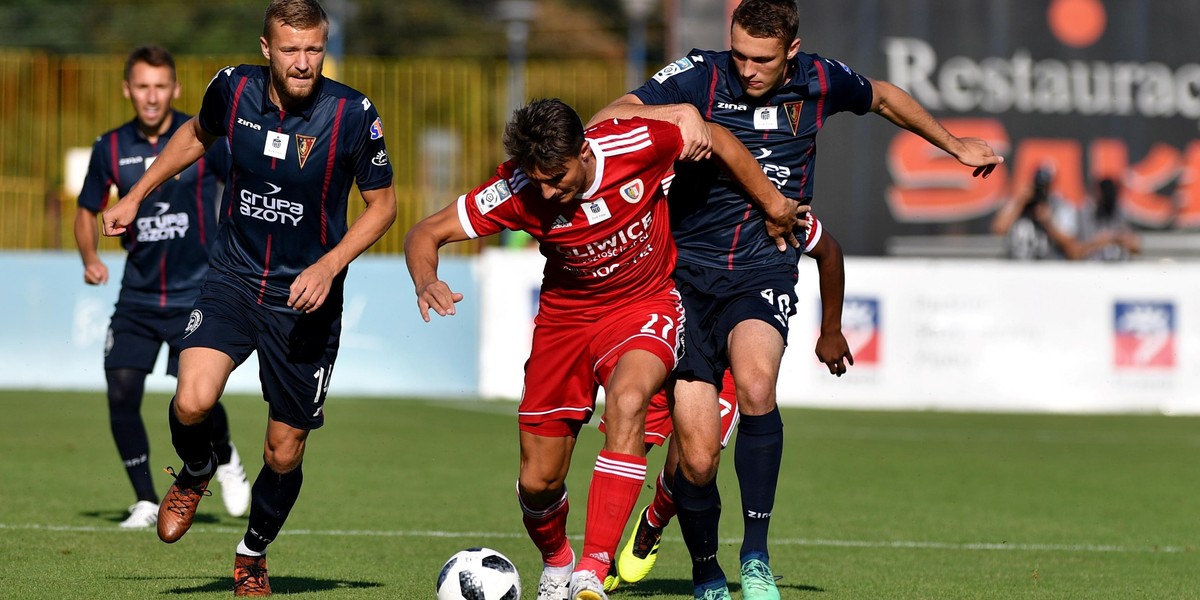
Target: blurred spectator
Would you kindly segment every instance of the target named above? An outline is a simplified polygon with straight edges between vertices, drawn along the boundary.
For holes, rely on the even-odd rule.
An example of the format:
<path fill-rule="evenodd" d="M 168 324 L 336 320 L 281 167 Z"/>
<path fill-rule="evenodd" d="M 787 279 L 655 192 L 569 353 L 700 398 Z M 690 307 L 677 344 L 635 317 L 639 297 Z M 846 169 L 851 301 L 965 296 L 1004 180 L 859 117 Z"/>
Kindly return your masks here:
<path fill-rule="evenodd" d="M 1093 212 L 1084 214 L 1081 229 L 1082 246 L 1080 259 L 1108 261 L 1118 261 L 1127 260 L 1141 251 L 1141 241 L 1127 221 L 1120 206 L 1120 186 L 1114 179 L 1104 178 L 1098 182 Z"/>
<path fill-rule="evenodd" d="M 994 234 L 1007 236 L 1007 254 L 1011 259 L 1026 260 L 1066 259 L 1077 260 L 1083 257 L 1083 246 L 1078 239 L 1079 219 L 1077 211 L 1061 197 L 1051 192 L 1054 174 L 1052 167 L 1042 166 L 1035 173 L 1032 187 L 1020 194 L 1016 195 L 998 211 L 993 221 L 992 227 Z"/>

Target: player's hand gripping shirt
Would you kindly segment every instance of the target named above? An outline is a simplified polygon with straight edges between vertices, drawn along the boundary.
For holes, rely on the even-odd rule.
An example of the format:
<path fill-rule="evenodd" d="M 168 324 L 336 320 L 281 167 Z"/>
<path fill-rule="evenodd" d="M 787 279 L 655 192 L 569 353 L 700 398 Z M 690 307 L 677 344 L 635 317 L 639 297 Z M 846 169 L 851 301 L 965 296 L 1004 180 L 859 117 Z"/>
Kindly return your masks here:
<path fill-rule="evenodd" d="M 827 118 L 842 110 L 864 115 L 869 110 L 873 96 L 870 82 L 840 62 L 800 52 L 789 65 L 790 81 L 763 98 L 751 98 L 745 94 L 728 51 L 718 52 L 695 50 L 666 67 L 633 92 L 644 104 L 693 104 L 705 119 L 728 128 L 750 151 L 768 176 L 787 198 L 808 202 L 813 196 L 813 175 L 816 162 L 816 136 Z M 671 198 L 672 225 L 681 261 L 712 268 L 736 270 L 770 267 L 793 268 L 799 256 L 794 249 L 781 254 L 766 232 L 761 212 L 742 195 L 740 187 L 712 165 L 680 163 Z"/>
<path fill-rule="evenodd" d="M 229 167 L 229 153 L 224 143 L 216 144 L 198 161 L 148 195 L 140 207 L 137 216 L 121 237 L 122 245 L 128 252 L 117 305 L 134 305 L 167 308 L 188 308 L 197 297 L 208 268 L 209 250 L 217 233 L 217 223 L 219 187 Z M 172 135 L 192 117 L 181 112 L 173 111 L 170 129 L 153 142 L 142 134 L 135 119 L 98 137 L 93 146 L 88 170 L 76 204 L 94 213 L 101 213 L 109 203 L 111 189 L 115 186 L 119 197 L 124 197 L 150 166 Z"/>
<path fill-rule="evenodd" d="M 200 125 L 210 134 L 228 138 L 232 154 L 226 221 L 213 252 L 212 268 L 241 280 L 256 293 L 257 302 L 285 311 L 291 283 L 304 269 L 312 265 L 341 240 L 347 230 L 347 197 L 354 181 L 363 192 L 390 186 L 393 174 L 384 143 L 382 123 L 373 104 L 357 90 L 323 77 L 304 106 L 295 112 L 287 112 L 270 101 L 268 66 L 243 65 L 221 69 L 208 86 L 200 113 Z M 345 277 L 338 276 L 334 284 L 339 287 Z"/>
<path fill-rule="evenodd" d="M 499 166 L 495 177 L 458 199 L 459 223 L 471 238 L 495 234 L 505 229 L 525 231 L 538 241 L 540 251 L 546 259 L 538 319 L 568 311 L 611 309 L 674 290 L 672 275 L 677 254 L 670 235 L 668 211 L 665 196 L 674 176 L 673 165 L 683 146 L 678 129 L 669 123 L 642 119 L 604 121 L 584 132 L 597 161 L 593 185 L 580 197 L 562 204 L 542 198 L 538 185 L 509 161 Z"/>

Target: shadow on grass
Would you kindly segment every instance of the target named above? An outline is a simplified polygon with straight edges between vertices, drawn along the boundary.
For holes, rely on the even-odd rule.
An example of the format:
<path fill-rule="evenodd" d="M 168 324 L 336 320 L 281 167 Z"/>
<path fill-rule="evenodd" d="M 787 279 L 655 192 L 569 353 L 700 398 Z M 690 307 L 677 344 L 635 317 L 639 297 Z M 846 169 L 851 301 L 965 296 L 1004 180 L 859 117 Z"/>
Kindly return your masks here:
<path fill-rule="evenodd" d="M 120 523 L 130 516 L 126 510 L 104 510 L 102 511 L 84 511 L 79 513 L 80 516 L 90 519 L 95 519 L 115 523 Z M 198 524 L 213 525 L 224 523 L 220 517 L 212 514 L 197 513 L 194 518 L 193 523 Z"/>
<path fill-rule="evenodd" d="M 362 589 L 382 587 L 382 583 L 366 581 L 352 581 L 290 576 L 271 576 L 270 583 L 273 593 L 286 593 L 297 594 L 309 592 L 319 592 L 344 589 Z M 232 592 L 232 579 L 222 578 L 215 578 L 199 584 L 174 587 L 161 592 L 162 594 L 179 595 L 212 592 Z M 134 580 L 149 580 L 182 579 L 179 577 L 126 577 L 119 579 Z M 207 578 L 185 578 L 186 579 L 203 580 Z"/>
<path fill-rule="evenodd" d="M 645 598 L 675 595 L 688 595 L 692 590 L 692 580 L 676 579 L 648 579 L 634 584 L 622 583 L 614 593 L 620 597 L 639 598 Z M 796 583 L 785 583 L 781 581 L 776 583 L 781 590 L 792 590 L 797 592 L 822 593 L 826 591 L 824 588 Z M 732 595 L 741 592 L 741 585 L 736 582 L 730 582 L 728 587 Z"/>

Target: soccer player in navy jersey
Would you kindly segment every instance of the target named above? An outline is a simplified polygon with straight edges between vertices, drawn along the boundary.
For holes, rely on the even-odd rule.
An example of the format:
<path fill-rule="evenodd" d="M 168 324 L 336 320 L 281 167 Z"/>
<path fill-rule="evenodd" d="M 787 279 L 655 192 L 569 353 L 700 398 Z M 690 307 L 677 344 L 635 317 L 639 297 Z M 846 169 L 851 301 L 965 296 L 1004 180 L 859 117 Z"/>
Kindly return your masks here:
<path fill-rule="evenodd" d="M 190 312 L 208 268 L 208 254 L 216 234 L 221 182 L 230 162 L 226 146 L 216 145 L 194 165 L 152 193 L 121 240 L 127 254 L 121 289 L 106 337 L 104 362 L 111 432 L 137 498 L 120 526 L 126 529 L 154 526 L 158 515 L 158 499 L 148 467 L 149 439 L 140 413 L 146 376 L 153 370 L 162 343 L 168 344 L 167 374 L 176 376 L 181 342 Z M 79 197 L 74 230 L 87 285 L 102 285 L 108 281 L 108 268 L 97 253 L 98 229 L 96 215 L 106 207 L 113 186 L 123 196 L 143 174 L 172 135 L 191 117 L 171 108 L 180 91 L 172 55 L 159 46 L 141 46 L 130 53 L 124 67 L 123 92 L 134 108 L 134 119 L 98 137 L 93 146 L 88 169 Z M 249 509 L 250 489 L 237 452 L 231 441 L 225 409 L 219 403 L 213 407 L 212 441 L 218 464 L 216 473 L 225 507 L 231 516 L 241 516 Z"/>
<path fill-rule="evenodd" d="M 503 135 L 509 158 L 488 181 L 413 227 L 406 237 L 405 254 L 422 318 L 451 315 L 462 296 L 437 277 L 438 251 L 442 245 L 509 231 L 525 231 L 538 242 L 546 263 L 518 418 L 521 457 L 517 493 L 525 526 L 544 562 L 537 600 L 600 600 L 606 598 L 602 583 L 646 475 L 644 428 L 648 400 L 662 385 L 681 351 L 684 316 L 672 277 L 676 255 L 670 234 L 665 196 L 674 176 L 674 162 L 684 146 L 678 128 L 666 122 L 636 118 L 601 122 L 585 131 L 577 113 L 559 100 L 537 100 L 515 112 Z M 605 388 L 606 437 L 589 486 L 583 552 L 578 564 L 565 532 L 568 504 L 565 481 L 578 432 L 591 418 L 599 386 Z M 792 230 L 798 205 L 783 198 L 757 167 L 750 153 L 727 131 L 713 125 L 713 152 L 754 202 L 768 212 L 782 247 Z M 703 430 L 717 415 L 715 407 L 689 405 L 677 402 L 672 413 L 678 435 L 685 438 L 717 435 Z"/>
<path fill-rule="evenodd" d="M 687 354 L 672 376 L 675 399 L 697 397 L 716 404 L 725 367 L 733 367 L 741 417 L 734 459 L 742 496 L 745 531 L 741 552 L 743 596 L 749 600 L 772 600 L 779 597 L 769 565 L 767 535 L 782 454 L 782 423 L 776 405 L 775 388 L 794 299 L 797 263 L 795 253 L 767 253 L 759 215 L 747 207 L 737 189 L 702 168 L 693 173 L 681 169 L 671 196 L 673 232 L 680 251 L 676 277 L 691 324 Z M 954 137 L 909 95 L 888 82 L 865 78 L 840 62 L 799 51 L 799 14 L 794 0 L 745 0 L 733 12 L 730 51 L 695 50 L 658 72 L 642 86 L 601 110 L 592 121 L 639 115 L 678 123 L 685 139 L 684 159 L 703 159 L 708 153 L 706 120 L 724 125 L 743 142 L 788 198 L 808 202 L 812 197 L 816 134 L 836 112 L 875 113 L 919 135 L 986 178 L 1002 160 L 982 139 Z M 695 597 L 727 597 L 725 575 L 715 559 L 720 502 L 715 483 L 719 439 L 697 448 L 701 461 L 692 462 L 685 447 L 674 490 L 684 539 L 693 558 Z M 636 562 L 645 558 L 623 552 L 620 561 Z"/>
<path fill-rule="evenodd" d="M 349 263 L 382 236 L 396 219 L 396 200 L 381 121 L 373 104 L 362 93 L 321 75 L 330 21 L 316 0 L 273 0 L 266 9 L 260 46 L 268 66 L 245 65 L 221 69 L 209 84 L 199 115 L 182 128 L 136 186 L 103 216 L 106 235 L 123 234 L 149 192 L 203 155 L 222 136 L 233 151 L 227 204 L 207 278 L 185 332 L 177 392 L 169 411 L 173 443 L 184 465 L 163 501 L 158 523 L 159 538 L 171 544 L 187 532 L 213 471 L 209 416 L 234 368 L 257 351 L 264 397 L 269 405 L 263 467 L 254 482 L 248 528 L 234 555 L 235 595 L 258 596 L 270 594 L 265 550 L 281 529 L 300 492 L 303 477 L 301 465 L 309 432 L 324 424 L 323 408 L 339 346 L 344 281 Z M 367 207 L 352 225 L 347 225 L 347 194 L 356 182 Z"/>

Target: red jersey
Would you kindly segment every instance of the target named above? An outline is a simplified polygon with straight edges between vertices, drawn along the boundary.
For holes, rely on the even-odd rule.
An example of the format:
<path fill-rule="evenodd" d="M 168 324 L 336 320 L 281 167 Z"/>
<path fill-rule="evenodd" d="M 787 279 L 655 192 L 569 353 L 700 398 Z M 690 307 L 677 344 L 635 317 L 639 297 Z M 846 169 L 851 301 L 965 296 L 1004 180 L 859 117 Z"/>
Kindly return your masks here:
<path fill-rule="evenodd" d="M 682 139 L 676 126 L 666 122 L 636 118 L 601 122 L 584 132 L 597 161 L 593 185 L 580 197 L 563 204 L 543 199 L 538 185 L 510 161 L 499 166 L 495 177 L 457 200 L 461 226 L 471 238 L 495 234 L 504 229 L 525 231 L 539 242 L 539 250 L 546 259 L 540 299 L 539 319 L 548 314 L 616 306 L 668 293 L 675 288 L 672 277 L 677 255 L 670 231 L 666 194 L 674 174 L 674 162 L 682 150 Z"/>

